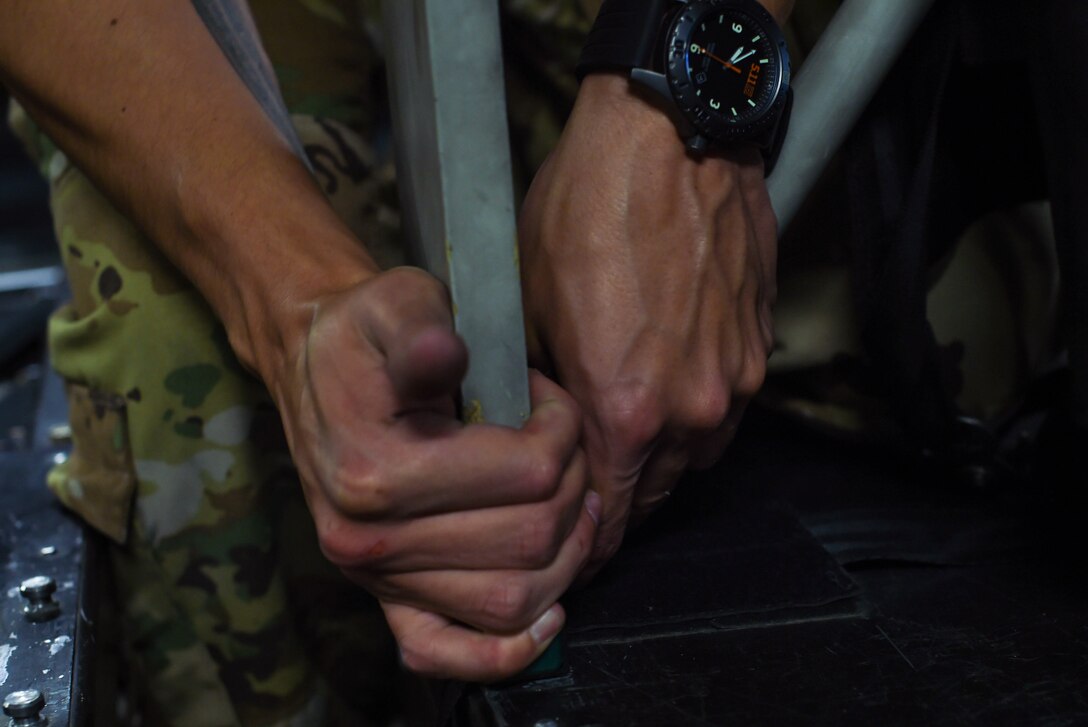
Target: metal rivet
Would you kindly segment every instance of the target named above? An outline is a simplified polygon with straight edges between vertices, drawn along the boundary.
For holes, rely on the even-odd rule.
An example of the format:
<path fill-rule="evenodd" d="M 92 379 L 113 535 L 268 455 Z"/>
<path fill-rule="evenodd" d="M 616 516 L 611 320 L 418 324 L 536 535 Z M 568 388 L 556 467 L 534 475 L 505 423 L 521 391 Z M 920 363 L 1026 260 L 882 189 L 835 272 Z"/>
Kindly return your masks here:
<path fill-rule="evenodd" d="M 41 692 L 35 689 L 28 689 L 9 693 L 3 703 L 3 712 L 12 719 L 11 723 L 12 727 L 35 727 L 46 724 L 39 716 L 45 705 L 45 699 Z"/>
<path fill-rule="evenodd" d="M 538 721 L 534 725 L 534 727 L 559 727 L 558 721 L 553 719 L 547 719 Z"/>
<path fill-rule="evenodd" d="M 48 436 L 51 442 L 55 444 L 62 444 L 70 442 L 72 438 L 72 430 L 70 424 L 65 423 L 52 426 L 48 430 Z"/>
<path fill-rule="evenodd" d="M 55 465 L 59 465 L 63 464 L 67 461 L 69 457 L 67 453 L 63 452 L 58 452 L 53 455 L 52 460 Z"/>
<path fill-rule="evenodd" d="M 51 620 L 60 614 L 60 605 L 51 597 L 58 590 L 55 580 L 46 576 L 37 576 L 23 581 L 20 586 L 20 593 L 30 602 L 23 608 L 27 619 L 33 622 L 42 622 Z"/>
<path fill-rule="evenodd" d="M 40 554 L 43 556 L 51 556 L 56 554 L 57 550 L 55 546 L 50 545 L 48 546 L 43 546 L 40 550 Z"/>

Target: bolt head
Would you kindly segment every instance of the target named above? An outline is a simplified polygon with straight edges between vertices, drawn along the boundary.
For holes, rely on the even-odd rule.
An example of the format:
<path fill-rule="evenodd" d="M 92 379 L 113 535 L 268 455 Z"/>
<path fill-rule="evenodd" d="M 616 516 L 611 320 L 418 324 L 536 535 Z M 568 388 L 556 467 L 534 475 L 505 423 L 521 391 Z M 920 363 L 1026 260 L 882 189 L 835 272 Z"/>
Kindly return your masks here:
<path fill-rule="evenodd" d="M 57 591 L 56 581 L 52 578 L 47 576 L 36 576 L 22 581 L 20 588 L 20 593 L 25 597 L 34 600 L 39 600 L 47 598 Z"/>
<path fill-rule="evenodd" d="M 58 589 L 55 580 L 46 576 L 37 576 L 32 578 L 24 580 L 20 586 L 20 592 L 29 602 L 23 609 L 26 617 L 29 621 L 37 623 L 51 620 L 60 614 L 60 605 L 52 599 L 52 594 Z"/>
<path fill-rule="evenodd" d="M 41 692 L 35 689 L 28 689 L 13 692 L 7 695 L 3 702 L 3 710 L 6 715 L 14 719 L 36 718 L 45 705 L 45 699 Z"/>

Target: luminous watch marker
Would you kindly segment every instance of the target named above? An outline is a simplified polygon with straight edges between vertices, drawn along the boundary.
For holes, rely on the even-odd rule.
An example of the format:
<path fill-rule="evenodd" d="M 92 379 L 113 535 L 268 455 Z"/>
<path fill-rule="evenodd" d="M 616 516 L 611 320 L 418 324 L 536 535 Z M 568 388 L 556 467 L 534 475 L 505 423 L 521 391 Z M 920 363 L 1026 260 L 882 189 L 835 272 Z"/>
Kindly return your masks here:
<path fill-rule="evenodd" d="M 773 99 L 774 85 L 780 74 L 773 38 L 743 13 L 735 11 L 723 12 L 718 9 L 718 26 L 714 27 L 714 11 L 685 18 L 689 24 L 683 38 L 677 38 L 676 56 L 683 54 L 687 73 L 683 79 L 674 79 L 674 88 L 684 89 L 680 81 L 690 81 L 688 100 L 703 113 L 705 121 L 733 126 L 753 121 L 761 111 L 769 107 Z"/>

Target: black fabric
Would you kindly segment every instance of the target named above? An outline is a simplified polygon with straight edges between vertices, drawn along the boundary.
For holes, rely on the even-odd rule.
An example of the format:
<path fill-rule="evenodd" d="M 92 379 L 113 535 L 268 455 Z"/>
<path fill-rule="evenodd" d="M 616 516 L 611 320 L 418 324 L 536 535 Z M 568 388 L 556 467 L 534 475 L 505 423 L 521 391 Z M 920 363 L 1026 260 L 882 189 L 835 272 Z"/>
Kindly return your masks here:
<path fill-rule="evenodd" d="M 577 67 L 577 75 L 580 81 L 590 72 L 611 70 L 622 71 L 640 67 L 648 67 L 661 27 L 668 0 L 605 0 L 601 8 L 587 41 Z"/>
<path fill-rule="evenodd" d="M 955 378 L 957 351 L 939 347 L 925 316 L 929 273 L 968 225 L 992 210 L 1047 197 L 1052 199 L 1065 291 L 1065 332 L 1073 363 L 1073 402 L 1080 412 L 1088 411 L 1088 332 L 1085 321 L 1086 301 L 1085 212 L 1075 201 L 1088 195 L 1088 126 L 1084 104 L 1088 103 L 1088 3 L 1054 1 L 1030 8 L 1007 0 L 963 0 L 936 4 L 862 120 L 846 151 L 856 298 L 863 343 L 874 367 L 886 374 L 887 395 L 916 445 L 955 465 L 990 465 L 999 454 L 996 432 L 965 423 L 954 401 L 962 383 Z"/>
<path fill-rule="evenodd" d="M 1049 197 L 1051 204 L 1062 276 L 1063 331 L 1068 349 L 1072 372 L 1070 396 L 1066 403 L 1069 417 L 1080 430 L 1088 431 L 1088 215 L 1085 210 L 1088 203 L 1088 3 L 1071 0 L 1048 0 L 1034 5 L 1030 15 L 1036 16 L 1034 46 L 1028 65 L 1042 132 L 1041 137 Z M 1018 15 L 1025 14 L 1021 4 Z"/>

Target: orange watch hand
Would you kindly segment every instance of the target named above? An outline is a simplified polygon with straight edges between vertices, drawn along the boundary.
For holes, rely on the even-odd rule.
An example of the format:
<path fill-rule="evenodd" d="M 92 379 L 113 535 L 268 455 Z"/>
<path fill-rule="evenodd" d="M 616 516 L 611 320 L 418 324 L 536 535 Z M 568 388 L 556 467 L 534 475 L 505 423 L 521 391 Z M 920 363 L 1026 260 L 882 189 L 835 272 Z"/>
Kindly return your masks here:
<path fill-rule="evenodd" d="M 731 63 L 720 58 L 703 47 L 699 47 L 699 52 L 700 52 L 714 60 L 720 63 L 728 69 L 732 70 L 739 74 L 742 73 L 741 69 Z"/>

